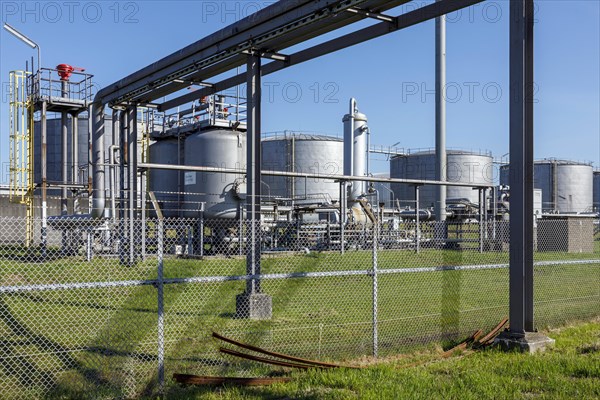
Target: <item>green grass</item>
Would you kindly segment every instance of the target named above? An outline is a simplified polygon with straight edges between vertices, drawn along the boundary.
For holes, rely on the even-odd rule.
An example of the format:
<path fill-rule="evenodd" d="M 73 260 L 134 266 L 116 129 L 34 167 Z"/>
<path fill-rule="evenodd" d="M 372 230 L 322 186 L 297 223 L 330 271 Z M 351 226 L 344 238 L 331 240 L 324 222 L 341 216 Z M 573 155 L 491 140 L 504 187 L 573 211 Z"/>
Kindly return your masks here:
<path fill-rule="evenodd" d="M 506 353 L 495 349 L 460 355 L 444 360 L 439 360 L 439 351 L 424 352 L 401 358 L 384 360 L 363 370 L 337 370 L 300 372 L 292 373 L 293 382 L 257 388 L 220 387 L 216 388 L 203 388 L 179 386 L 171 387 L 167 393 L 167 399 L 378 399 L 520 399 L 529 398 L 552 399 L 600 399 L 600 319 L 594 322 L 582 323 L 560 330 L 553 330 L 547 333 L 556 340 L 556 347 L 543 353 L 532 355 L 510 352 Z M 416 367 L 401 368 L 416 362 L 424 364 Z"/>
<path fill-rule="evenodd" d="M 138 397 L 156 392 L 157 291 L 153 286 L 21 293 L 0 296 L 0 382 L 3 398 L 59 398 Z M 262 281 L 263 291 L 273 296 L 273 318 L 268 321 L 252 321 L 234 318 L 235 296 L 244 290 L 245 282 L 204 283 L 169 285 L 165 288 L 165 365 L 167 378 L 175 372 L 212 375 L 265 375 L 272 369 L 224 356 L 218 352 L 219 343 L 210 337 L 212 330 L 277 351 L 326 360 L 353 360 L 372 353 L 372 278 L 366 275 Z M 478 328 L 489 329 L 508 313 L 508 269 L 487 270 L 383 274 L 379 276 L 379 354 L 383 357 L 405 354 L 439 343 L 451 342 Z M 574 320 L 598 316 L 600 312 L 600 269 L 597 264 L 535 267 L 537 327 L 555 326 Z M 132 267 L 124 267 L 114 258 L 96 257 L 91 263 L 78 256 L 43 263 L 19 262 L 9 258 L 11 251 L 0 252 L 0 285 L 15 285 L 156 278 L 156 259 L 150 258 Z M 372 255 L 370 251 L 349 251 L 344 255 L 332 252 L 288 255 L 264 256 L 262 266 L 265 273 L 354 270 L 365 270 L 371 267 Z M 420 254 L 406 250 L 381 250 L 378 255 L 380 269 L 395 268 L 507 263 L 507 254 L 425 249 Z M 164 263 L 166 277 L 184 277 L 245 274 L 245 260 L 241 258 L 211 257 L 200 260 L 167 257 Z M 597 259 L 599 252 L 588 254 L 536 253 L 536 260 Z"/>

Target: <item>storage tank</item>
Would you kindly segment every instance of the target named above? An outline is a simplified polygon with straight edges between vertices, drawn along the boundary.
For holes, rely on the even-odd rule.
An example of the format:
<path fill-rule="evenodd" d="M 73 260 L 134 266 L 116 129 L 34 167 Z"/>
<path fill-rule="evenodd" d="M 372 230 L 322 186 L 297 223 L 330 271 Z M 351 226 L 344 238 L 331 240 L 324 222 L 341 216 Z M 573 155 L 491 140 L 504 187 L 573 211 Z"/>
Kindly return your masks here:
<path fill-rule="evenodd" d="M 47 118 L 47 180 L 50 182 L 62 182 L 62 127 L 61 118 Z M 85 177 L 78 176 L 80 183 L 87 183 L 87 172 L 89 157 L 88 128 L 88 118 L 86 116 L 78 118 L 78 165 L 81 173 Z M 37 120 L 34 124 L 34 179 L 37 184 L 41 183 L 41 122 Z M 72 164 L 71 148 L 72 134 L 72 125 L 70 117 L 67 124 L 68 166 L 68 178 L 69 182 L 73 182 L 71 170 Z M 105 116 L 105 153 L 107 157 L 109 153 L 108 149 L 112 144 L 112 116 Z M 106 185 L 108 185 L 108 173 L 106 173 L 107 180 Z"/>
<path fill-rule="evenodd" d="M 178 217 L 180 213 L 180 208 L 183 194 L 183 172 L 181 171 L 150 169 L 148 183 L 150 191 L 153 191 L 158 202 L 164 217 Z M 158 140 L 149 146 L 149 162 L 158 164 L 182 165 L 184 157 L 184 143 L 185 137 L 179 138 L 170 138 Z"/>
<path fill-rule="evenodd" d="M 344 147 L 343 140 L 335 137 L 323 135 L 292 132 L 285 132 L 271 137 L 265 137 L 262 141 L 262 169 L 266 171 L 280 171 L 306 173 L 316 173 L 329 176 L 341 175 L 343 171 L 343 155 Z M 277 198 L 288 199 L 293 198 L 296 204 L 320 203 L 329 203 L 334 200 L 339 200 L 339 184 L 331 179 L 312 179 L 265 176 L 261 179 L 265 183 L 262 194 Z"/>
<path fill-rule="evenodd" d="M 490 152 L 477 152 L 457 150 L 447 150 L 447 181 L 452 182 L 459 182 L 477 185 L 486 185 L 493 186 L 493 160 Z M 425 150 L 427 151 L 408 152 L 408 154 L 393 157 L 390 162 L 390 177 L 400 179 L 435 180 L 436 155 L 434 150 Z M 391 187 L 395 197 L 402 207 L 415 207 L 415 190 L 413 185 L 393 183 Z M 469 187 L 459 187 L 447 186 L 447 200 L 463 198 L 473 203 L 479 203 L 479 192 Z M 435 186 L 427 185 L 420 188 L 420 208 L 434 207 L 436 199 Z"/>
<path fill-rule="evenodd" d="M 202 205 L 204 205 L 204 218 L 237 218 L 240 203 L 245 197 L 245 188 L 244 175 L 190 171 L 184 173 L 184 207 L 186 217 L 199 217 Z M 185 165 L 192 166 L 201 166 L 242 169 L 246 169 L 246 136 L 244 132 L 222 129 L 196 132 L 186 138 L 184 156 Z"/>
<path fill-rule="evenodd" d="M 600 211 L 600 170 L 596 171 L 594 171 L 593 176 L 593 196 L 594 210 L 596 211 Z"/>
<path fill-rule="evenodd" d="M 534 167 L 534 187 L 542 190 L 542 207 L 545 212 L 550 211 L 564 213 L 591 212 L 593 203 L 593 172 L 592 165 L 574 161 L 553 159 L 535 160 Z M 509 165 L 501 166 L 500 181 L 502 185 L 509 185 Z"/>

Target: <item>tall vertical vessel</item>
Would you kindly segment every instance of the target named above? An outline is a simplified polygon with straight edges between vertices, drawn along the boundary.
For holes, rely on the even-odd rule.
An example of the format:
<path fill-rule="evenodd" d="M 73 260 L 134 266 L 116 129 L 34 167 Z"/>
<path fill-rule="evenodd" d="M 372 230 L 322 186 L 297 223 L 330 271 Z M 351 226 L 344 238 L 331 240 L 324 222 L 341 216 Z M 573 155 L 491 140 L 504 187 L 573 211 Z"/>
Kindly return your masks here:
<path fill-rule="evenodd" d="M 184 175 L 184 215 L 188 217 L 198 217 L 202 211 L 205 219 L 221 218 L 232 219 L 239 216 L 240 205 L 245 196 L 245 179 L 243 174 L 232 174 L 217 172 L 209 172 L 187 171 Z M 188 136 L 185 141 L 184 161 L 187 166 L 201 166 L 232 169 L 244 169 L 246 165 L 246 132 L 230 129 L 212 129 L 205 131 L 199 131 Z"/>
<path fill-rule="evenodd" d="M 352 98 L 349 105 L 349 113 L 343 117 L 344 131 L 344 175 L 358 177 L 367 175 L 367 137 L 368 133 L 367 118 L 365 114 L 359 112 L 356 100 Z M 366 185 L 364 181 L 352 181 L 348 200 L 351 202 L 355 201 L 366 193 Z"/>

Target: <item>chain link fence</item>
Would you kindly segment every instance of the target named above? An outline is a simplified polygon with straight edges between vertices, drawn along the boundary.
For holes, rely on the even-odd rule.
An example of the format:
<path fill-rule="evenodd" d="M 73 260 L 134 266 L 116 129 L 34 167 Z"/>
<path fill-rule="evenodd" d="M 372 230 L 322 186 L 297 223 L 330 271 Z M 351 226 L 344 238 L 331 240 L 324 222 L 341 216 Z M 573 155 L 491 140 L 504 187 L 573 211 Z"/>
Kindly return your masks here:
<path fill-rule="evenodd" d="M 330 215 L 319 218 L 309 214 L 304 218 L 265 219 L 258 227 L 261 258 L 248 269 L 250 222 L 238 219 L 186 219 L 102 220 L 49 218 L 46 239 L 41 241 L 42 220 L 35 220 L 36 240 L 28 249 L 24 244 L 25 218 L 0 218 L 0 382 L 3 398 L 136 398 L 171 390 L 173 373 L 234 376 L 266 376 L 278 369 L 219 352 L 222 344 L 212 338 L 212 332 L 281 353 L 321 360 L 355 362 L 365 357 L 383 357 L 456 341 L 478 329 L 490 329 L 508 314 L 508 221 L 449 221 L 445 223 L 381 217 L 378 223 L 340 223 Z M 539 328 L 600 315 L 600 237 L 597 218 L 556 216 L 536 221 L 535 262 L 535 323 Z"/>

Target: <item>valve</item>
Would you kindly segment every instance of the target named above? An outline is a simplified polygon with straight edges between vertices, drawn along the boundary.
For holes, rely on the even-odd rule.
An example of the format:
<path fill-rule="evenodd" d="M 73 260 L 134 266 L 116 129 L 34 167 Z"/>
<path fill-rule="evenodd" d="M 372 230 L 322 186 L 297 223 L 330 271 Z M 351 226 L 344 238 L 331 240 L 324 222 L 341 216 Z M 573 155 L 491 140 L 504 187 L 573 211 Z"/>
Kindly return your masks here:
<path fill-rule="evenodd" d="M 76 67 L 74 67 L 68 64 L 59 64 L 56 68 L 57 71 L 62 81 L 68 81 L 74 71 L 80 72 L 84 72 L 85 70 L 84 68 Z"/>

